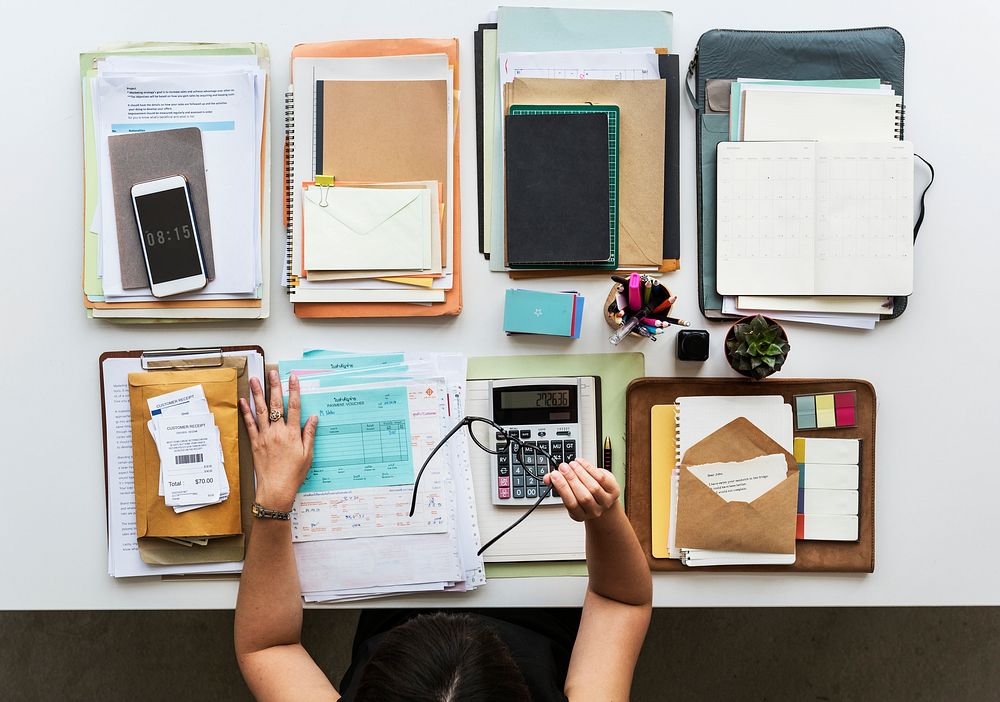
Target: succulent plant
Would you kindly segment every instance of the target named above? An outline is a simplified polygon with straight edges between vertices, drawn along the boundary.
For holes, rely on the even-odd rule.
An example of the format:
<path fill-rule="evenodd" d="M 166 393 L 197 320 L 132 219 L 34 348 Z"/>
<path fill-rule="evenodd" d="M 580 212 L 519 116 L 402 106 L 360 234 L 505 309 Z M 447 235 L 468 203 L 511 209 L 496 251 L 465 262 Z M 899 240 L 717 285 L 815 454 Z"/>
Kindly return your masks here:
<path fill-rule="evenodd" d="M 739 372 L 754 379 L 762 379 L 781 369 L 790 348 L 782 327 L 760 314 L 747 321 L 738 322 L 732 327 L 731 334 L 726 341 L 726 353 L 732 367 Z"/>

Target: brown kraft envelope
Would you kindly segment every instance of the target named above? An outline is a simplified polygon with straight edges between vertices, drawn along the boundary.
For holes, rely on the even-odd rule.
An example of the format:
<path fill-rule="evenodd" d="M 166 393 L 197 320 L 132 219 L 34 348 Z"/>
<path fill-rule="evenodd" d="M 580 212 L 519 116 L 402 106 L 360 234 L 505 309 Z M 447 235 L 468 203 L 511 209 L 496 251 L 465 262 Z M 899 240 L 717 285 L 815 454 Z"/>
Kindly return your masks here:
<path fill-rule="evenodd" d="M 187 537 L 227 536 L 241 533 L 238 431 L 236 369 L 223 367 L 203 370 L 169 371 L 129 374 L 129 384 L 135 489 L 137 537 L 162 536 Z M 155 443 L 146 425 L 150 418 L 147 399 L 197 384 L 202 385 L 210 409 L 219 428 L 226 473 L 230 487 L 230 497 L 222 503 L 178 514 L 158 495 L 159 471 L 159 458 Z"/>
<path fill-rule="evenodd" d="M 798 467 L 794 457 L 748 420 L 741 416 L 691 447 L 682 458 L 678 491 L 676 538 L 677 547 L 715 550 L 790 554 L 795 552 L 798 475 Z M 771 454 L 780 454 L 785 457 L 788 468 L 785 480 L 752 502 L 727 502 L 687 469 L 692 466 L 714 463 L 743 461 Z"/>
<path fill-rule="evenodd" d="M 251 500 L 245 499 L 254 494 L 254 468 L 249 435 L 243 423 L 239 422 L 239 491 L 242 534 L 211 539 L 205 547 L 190 547 L 157 538 L 143 538 L 138 540 L 140 555 L 144 562 L 153 565 L 169 565 L 242 561 L 245 554 L 245 539 L 250 529 L 252 517 L 249 507 Z M 224 356 L 223 367 L 234 368 L 237 374 L 237 391 L 239 397 L 250 397 L 249 375 L 246 356 Z M 196 368 L 199 361 L 180 359 L 171 361 L 171 367 L 182 367 L 189 364 Z M 229 499 L 233 499 L 232 486 Z"/>

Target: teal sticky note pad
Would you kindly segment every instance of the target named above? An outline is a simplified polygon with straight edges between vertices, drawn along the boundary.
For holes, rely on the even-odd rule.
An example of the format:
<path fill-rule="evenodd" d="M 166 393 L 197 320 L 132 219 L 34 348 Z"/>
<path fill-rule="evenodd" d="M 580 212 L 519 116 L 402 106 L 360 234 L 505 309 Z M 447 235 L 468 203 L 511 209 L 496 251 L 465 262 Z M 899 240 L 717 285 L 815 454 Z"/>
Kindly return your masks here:
<path fill-rule="evenodd" d="M 802 429 L 816 429 L 816 407 L 814 395 L 801 395 L 795 397 L 797 428 Z"/>
<path fill-rule="evenodd" d="M 583 298 L 574 293 L 547 292 L 509 288 L 506 292 L 504 310 L 504 331 L 510 334 L 522 333 L 560 336 L 576 338 L 579 334 L 579 327 L 577 323 L 578 307 L 582 313 Z"/>

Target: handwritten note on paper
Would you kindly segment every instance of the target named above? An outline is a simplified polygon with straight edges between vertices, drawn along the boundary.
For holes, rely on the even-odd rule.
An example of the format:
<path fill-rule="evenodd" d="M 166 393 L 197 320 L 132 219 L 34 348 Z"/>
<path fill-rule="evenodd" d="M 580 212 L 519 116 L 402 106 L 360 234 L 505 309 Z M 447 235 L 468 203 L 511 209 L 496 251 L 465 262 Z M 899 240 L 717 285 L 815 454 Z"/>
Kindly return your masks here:
<path fill-rule="evenodd" d="M 740 462 L 714 463 L 688 467 L 692 474 L 708 486 L 727 502 L 752 502 L 786 479 L 787 465 L 785 457 L 779 454 L 772 454 Z"/>
<path fill-rule="evenodd" d="M 312 466 L 299 492 L 312 492 L 413 483 L 414 470 L 411 446 L 410 421 L 406 387 L 397 387 L 304 394 L 301 399 L 303 417 L 317 415 L 319 420 L 316 433 Z"/>

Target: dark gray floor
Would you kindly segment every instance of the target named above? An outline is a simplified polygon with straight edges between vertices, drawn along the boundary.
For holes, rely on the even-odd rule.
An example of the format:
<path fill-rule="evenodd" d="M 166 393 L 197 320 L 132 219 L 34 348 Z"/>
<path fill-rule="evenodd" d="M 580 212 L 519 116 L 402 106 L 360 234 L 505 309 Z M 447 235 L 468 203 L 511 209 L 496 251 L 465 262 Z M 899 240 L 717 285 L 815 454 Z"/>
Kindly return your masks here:
<path fill-rule="evenodd" d="M 703 700 L 1000 700 L 1000 608 L 896 608 L 892 609 L 686 609 L 657 611 L 635 676 L 633 700 Z M 34 700 L 250 700 L 232 656 L 232 612 L 178 612 L 0 612 L 0 700 Z M 321 666 L 337 681 L 346 666 L 357 613 L 336 611 L 306 611 L 303 640 Z"/>

